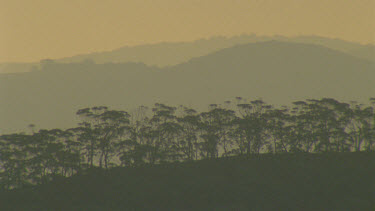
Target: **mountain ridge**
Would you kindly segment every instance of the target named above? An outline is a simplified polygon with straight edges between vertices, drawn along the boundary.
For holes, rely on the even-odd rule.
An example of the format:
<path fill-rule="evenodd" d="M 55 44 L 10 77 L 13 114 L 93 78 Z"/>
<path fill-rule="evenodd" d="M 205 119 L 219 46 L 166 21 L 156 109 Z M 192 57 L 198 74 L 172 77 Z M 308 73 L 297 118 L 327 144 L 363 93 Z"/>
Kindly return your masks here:
<path fill-rule="evenodd" d="M 224 48 L 232 47 L 239 44 L 252 43 L 274 40 L 289 42 L 305 43 L 316 44 L 349 53 L 349 54 L 375 62 L 375 45 L 368 44 L 366 45 L 338 39 L 328 38 L 317 36 L 305 36 L 287 37 L 278 35 L 272 36 L 258 36 L 253 34 L 251 35 L 243 35 L 230 37 L 218 36 L 207 39 L 201 39 L 193 41 L 179 42 L 163 42 L 151 44 L 146 44 L 134 46 L 126 46 L 115 49 L 111 51 L 106 51 L 83 54 L 57 59 L 53 59 L 58 62 L 69 63 L 83 62 L 86 60 L 91 60 L 96 63 L 109 63 L 140 62 L 150 66 L 155 66 L 162 67 L 173 66 L 185 62 L 194 57 L 204 56 Z M 0 73 L 9 72 L 23 72 L 40 67 L 40 62 L 33 62 L 29 63 L 6 63 L 0 64 Z"/>
<path fill-rule="evenodd" d="M 56 127 L 65 128 L 76 123 L 75 111 L 84 107 L 105 105 L 117 109 L 129 109 L 142 105 L 149 106 L 155 103 L 163 103 L 175 105 L 185 104 L 202 110 L 212 103 L 221 103 L 239 96 L 247 98 L 263 98 L 268 104 L 283 105 L 294 101 L 315 98 L 330 97 L 345 100 L 367 101 L 375 92 L 375 66 L 371 62 L 323 47 L 314 45 L 300 44 L 275 41 L 243 45 L 221 50 L 212 54 L 191 60 L 186 63 L 166 68 L 149 67 L 143 64 L 111 64 L 79 63 L 73 64 L 53 63 L 39 71 L 24 73 L 0 75 L 0 117 L 0 127 L 3 131 L 24 128 L 32 122 L 42 128 L 49 127 Z"/>

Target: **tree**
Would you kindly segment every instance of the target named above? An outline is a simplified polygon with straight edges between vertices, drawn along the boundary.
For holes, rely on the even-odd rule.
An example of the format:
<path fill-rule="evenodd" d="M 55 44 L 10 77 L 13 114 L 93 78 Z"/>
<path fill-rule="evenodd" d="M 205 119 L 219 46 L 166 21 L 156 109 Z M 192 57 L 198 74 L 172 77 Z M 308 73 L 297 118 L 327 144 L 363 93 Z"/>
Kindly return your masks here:
<path fill-rule="evenodd" d="M 102 106 L 102 107 L 85 108 L 78 111 L 77 114 L 89 120 L 91 122 L 82 122 L 86 127 L 86 137 L 91 138 L 89 150 L 90 154 L 91 167 L 92 166 L 94 150 L 95 148 L 98 149 L 99 157 L 99 167 L 103 167 L 108 168 L 112 156 L 116 154 L 114 150 L 115 148 L 115 141 L 124 133 L 128 131 L 129 127 L 128 127 L 130 115 L 124 111 L 110 110 L 106 107 Z"/>
<path fill-rule="evenodd" d="M 165 162 L 169 160 L 177 160 L 181 158 L 180 150 L 178 140 L 180 135 L 182 131 L 182 127 L 178 124 L 176 115 L 175 114 L 177 108 L 169 106 L 162 104 L 156 103 L 152 110 L 154 114 L 153 115 L 150 121 L 153 129 L 155 130 L 153 134 L 158 136 L 156 140 L 153 147 L 155 156 L 156 154 L 160 162 Z"/>
<path fill-rule="evenodd" d="M 194 109 L 190 109 L 185 107 L 184 112 L 182 117 L 177 118 L 178 121 L 182 127 L 182 134 L 180 142 L 179 140 L 180 148 L 185 155 L 187 160 L 193 160 L 193 159 L 197 160 L 198 158 L 198 154 L 199 144 L 197 135 L 200 123 L 200 117 Z"/>
<path fill-rule="evenodd" d="M 241 115 L 241 116 L 237 121 L 239 128 L 243 133 L 245 137 L 246 143 L 245 141 L 246 146 L 245 148 L 247 154 L 255 153 L 259 154 L 266 142 L 268 134 L 266 133 L 267 123 L 267 118 L 266 120 L 267 115 L 265 115 L 266 111 L 272 108 L 270 105 L 266 105 L 262 100 L 255 100 L 248 104 L 238 104 L 237 106 Z"/>
<path fill-rule="evenodd" d="M 233 142 L 229 139 L 230 135 L 230 131 L 233 127 L 232 126 L 235 119 L 235 112 L 231 110 L 227 109 L 219 108 L 215 106 L 210 111 L 201 113 L 202 120 L 201 127 L 204 133 L 201 137 L 205 140 L 203 144 L 207 157 L 214 158 L 219 156 L 219 152 L 218 147 L 222 146 L 224 156 L 227 156 L 230 151 L 230 148 Z"/>
<path fill-rule="evenodd" d="M 363 105 L 352 102 L 351 110 L 347 113 L 349 119 L 348 130 L 348 135 L 351 142 L 353 146 L 353 150 L 356 151 L 361 151 L 363 142 L 367 142 L 368 149 L 369 148 L 371 148 L 371 123 L 373 114 L 373 110 L 372 107 L 369 107 L 363 108 Z"/>
<path fill-rule="evenodd" d="M 271 152 L 275 153 L 280 152 L 288 152 L 287 144 L 285 143 L 286 135 L 286 125 L 289 118 L 290 120 L 290 118 L 287 107 L 282 109 L 272 109 L 268 110 L 266 114 L 268 119 L 267 128 L 271 141 L 269 142 L 268 151 Z"/>

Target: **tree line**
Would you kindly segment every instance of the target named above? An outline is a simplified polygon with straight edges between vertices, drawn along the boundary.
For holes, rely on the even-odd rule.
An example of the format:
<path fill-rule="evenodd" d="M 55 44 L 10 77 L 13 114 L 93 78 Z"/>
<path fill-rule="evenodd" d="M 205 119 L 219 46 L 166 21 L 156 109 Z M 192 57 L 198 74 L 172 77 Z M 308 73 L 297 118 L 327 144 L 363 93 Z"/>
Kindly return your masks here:
<path fill-rule="evenodd" d="M 93 168 L 108 168 L 116 166 L 141 166 L 145 164 L 157 164 L 190 160 L 213 159 L 221 157 L 240 155 L 252 155 L 261 153 L 330 152 L 344 152 L 375 151 L 375 98 L 371 98 L 368 106 L 354 102 L 344 103 L 331 98 L 315 99 L 294 102 L 291 106 L 276 107 L 259 100 L 250 101 L 237 97 L 234 102 L 226 101 L 222 105 L 210 104 L 208 111 L 200 112 L 185 106 L 175 107 L 157 103 L 150 109 L 142 105 L 131 113 L 124 111 L 110 109 L 104 106 L 80 109 L 76 113 L 81 120 L 77 127 L 66 129 L 42 129 L 35 132 L 35 125 L 30 125 L 31 132 L 0 135 L 0 188 L 5 190 L 46 183 L 54 178 L 71 176 L 83 170 Z"/>

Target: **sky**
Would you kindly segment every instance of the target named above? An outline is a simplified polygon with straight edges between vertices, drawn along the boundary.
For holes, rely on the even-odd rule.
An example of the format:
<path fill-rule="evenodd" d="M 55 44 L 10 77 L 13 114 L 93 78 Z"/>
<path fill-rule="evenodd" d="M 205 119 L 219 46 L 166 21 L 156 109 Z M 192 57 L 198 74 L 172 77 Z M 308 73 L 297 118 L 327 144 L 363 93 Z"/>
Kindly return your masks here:
<path fill-rule="evenodd" d="M 86 53 L 112 50 L 120 47 L 163 42 L 189 41 L 216 36 L 233 36 L 245 34 L 295 36 L 302 35 L 315 35 L 346 40 L 366 44 L 375 44 L 375 0 L 104 0 L 0 0 L 0 62 L 33 62 L 48 58 L 54 59 Z"/>

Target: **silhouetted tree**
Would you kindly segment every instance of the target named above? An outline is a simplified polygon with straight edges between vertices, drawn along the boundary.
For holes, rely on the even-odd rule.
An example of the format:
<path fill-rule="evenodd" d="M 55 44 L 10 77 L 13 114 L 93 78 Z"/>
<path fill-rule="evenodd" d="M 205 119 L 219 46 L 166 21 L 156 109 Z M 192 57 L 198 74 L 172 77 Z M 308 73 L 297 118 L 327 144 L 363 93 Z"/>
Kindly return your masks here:
<path fill-rule="evenodd" d="M 179 147 L 185 156 L 187 160 L 191 160 L 195 159 L 196 160 L 198 159 L 198 155 L 199 145 L 197 134 L 199 129 L 200 121 L 200 117 L 194 109 L 190 109 L 185 107 L 184 112 L 182 117 L 178 117 L 177 119 L 179 123 L 182 127 L 181 139 L 179 142 L 180 146 Z"/>
<path fill-rule="evenodd" d="M 0 189 L 20 188 L 33 184 L 40 184 L 48 182 L 59 177 L 69 177 L 84 169 L 93 167 L 106 168 L 117 165 L 128 166 L 140 166 L 146 163 L 153 164 L 185 160 L 212 159 L 222 156 L 250 154 L 258 154 L 264 152 L 271 152 L 275 153 L 284 152 L 336 152 L 359 151 L 375 151 L 375 116 L 374 112 L 375 98 L 370 98 L 371 106 L 366 106 L 354 102 L 350 104 L 340 102 L 332 98 L 310 99 L 294 102 L 292 109 L 284 106 L 280 109 L 276 109 L 260 100 L 247 102 L 238 96 L 237 112 L 230 109 L 230 103 L 225 103 L 225 109 L 216 104 L 211 104 L 208 111 L 199 113 L 193 109 L 181 106 L 181 111 L 172 106 L 156 103 L 152 110 L 152 115 L 147 115 L 148 109 L 142 105 L 131 115 L 124 111 L 112 110 L 105 106 L 80 109 L 76 113 L 82 120 L 77 127 L 65 130 L 55 129 L 35 131 L 35 127 L 30 124 L 31 134 L 21 133 L 5 134 L 0 136 Z"/>

